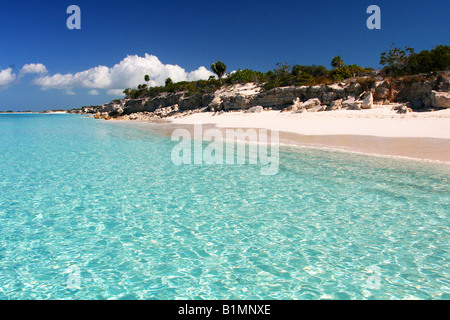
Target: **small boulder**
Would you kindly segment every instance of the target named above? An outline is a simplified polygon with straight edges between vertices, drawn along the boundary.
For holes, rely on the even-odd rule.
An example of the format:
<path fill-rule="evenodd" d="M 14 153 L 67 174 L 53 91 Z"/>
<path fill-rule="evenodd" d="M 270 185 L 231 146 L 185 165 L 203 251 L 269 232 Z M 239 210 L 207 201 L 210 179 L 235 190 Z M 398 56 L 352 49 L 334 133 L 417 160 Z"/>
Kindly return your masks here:
<path fill-rule="evenodd" d="M 370 93 L 369 94 L 363 101 L 362 106 L 361 104 L 361 109 L 372 109 L 373 107 L 373 95 L 374 94 Z"/>
<path fill-rule="evenodd" d="M 355 97 L 348 97 L 347 99 L 342 102 L 343 107 L 348 107 L 349 105 L 354 104 L 356 100 Z"/>
<path fill-rule="evenodd" d="M 293 112 L 293 114 L 297 114 L 306 113 L 309 111 L 306 109 L 302 108 L 298 110 Z"/>
<path fill-rule="evenodd" d="M 439 92 L 432 90 L 431 93 L 431 101 L 432 107 L 437 108 L 450 108 L 450 93 L 448 92 Z"/>
<path fill-rule="evenodd" d="M 325 110 L 325 106 L 318 105 L 314 107 L 309 109 L 304 109 L 308 111 L 306 112 L 316 112 L 323 111 Z"/>
<path fill-rule="evenodd" d="M 246 110 L 245 113 L 259 113 L 263 112 L 264 108 L 261 106 L 254 106 L 256 107 L 252 107 Z"/>
<path fill-rule="evenodd" d="M 349 97 L 347 100 L 343 101 L 342 106 L 344 108 L 348 110 L 361 110 L 361 106 L 360 108 L 361 102 L 356 101 L 355 97 Z"/>
<path fill-rule="evenodd" d="M 329 105 L 326 109 L 326 111 L 331 111 L 338 110 L 342 108 L 343 99 L 340 99 L 333 101 L 330 106 Z"/>
<path fill-rule="evenodd" d="M 308 109 L 315 108 L 313 107 L 319 106 L 321 105 L 321 101 L 317 98 L 312 98 L 314 99 L 310 99 L 299 106 L 299 108 Z"/>

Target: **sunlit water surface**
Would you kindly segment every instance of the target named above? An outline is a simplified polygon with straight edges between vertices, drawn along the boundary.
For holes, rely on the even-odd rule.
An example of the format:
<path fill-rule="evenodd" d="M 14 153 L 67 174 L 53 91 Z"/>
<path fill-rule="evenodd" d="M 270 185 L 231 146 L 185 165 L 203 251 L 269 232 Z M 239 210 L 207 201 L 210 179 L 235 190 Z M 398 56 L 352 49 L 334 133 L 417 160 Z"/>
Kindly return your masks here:
<path fill-rule="evenodd" d="M 0 299 L 372 299 L 450 299 L 449 241 L 450 175 L 448 166 L 435 164 L 307 149 L 281 148 L 279 173 L 274 176 L 261 176 L 259 165 L 175 166 L 170 159 L 174 143 L 167 137 L 151 133 L 141 125 L 101 121 L 79 116 L 63 115 L 0 115 Z"/>

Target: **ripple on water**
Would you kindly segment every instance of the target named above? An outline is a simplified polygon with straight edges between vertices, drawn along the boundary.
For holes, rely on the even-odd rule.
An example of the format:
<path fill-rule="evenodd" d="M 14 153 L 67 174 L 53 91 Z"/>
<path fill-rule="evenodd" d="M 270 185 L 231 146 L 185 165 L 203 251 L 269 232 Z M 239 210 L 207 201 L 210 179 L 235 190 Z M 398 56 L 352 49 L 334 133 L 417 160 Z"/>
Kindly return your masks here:
<path fill-rule="evenodd" d="M 168 139 L 129 125 L 96 121 L 80 117 L 62 116 L 36 116 L 12 120 L 0 126 L 2 159 L 0 163 L 0 299 L 273 299 L 448 299 L 450 293 L 449 266 L 449 221 L 450 195 L 448 167 L 438 165 L 315 150 L 282 148 L 279 175 L 261 177 L 258 166 L 174 166 L 169 158 L 173 145 Z M 80 285 L 77 289 L 68 286 L 75 266 L 79 271 Z M 374 289 L 367 283 L 374 276 L 379 276 L 379 287 Z"/>

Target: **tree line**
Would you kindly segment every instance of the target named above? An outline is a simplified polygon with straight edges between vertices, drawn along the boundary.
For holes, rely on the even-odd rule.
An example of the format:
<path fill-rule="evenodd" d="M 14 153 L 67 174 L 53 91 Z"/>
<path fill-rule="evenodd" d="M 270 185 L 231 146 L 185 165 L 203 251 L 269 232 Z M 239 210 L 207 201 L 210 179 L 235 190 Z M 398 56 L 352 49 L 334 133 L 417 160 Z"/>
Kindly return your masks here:
<path fill-rule="evenodd" d="M 261 84 L 264 90 L 269 90 L 277 87 L 310 85 L 329 84 L 355 77 L 368 76 L 373 76 L 374 68 L 364 68 L 355 64 L 346 65 L 341 56 L 334 56 L 330 62 L 331 70 L 322 65 L 307 66 L 303 65 L 292 65 L 277 63 L 276 68 L 267 72 L 262 72 L 249 69 L 239 69 L 235 72 L 226 74 L 227 66 L 221 61 L 212 64 L 211 69 L 218 77 L 211 76 L 208 80 L 186 81 L 174 83 L 170 78 L 165 79 L 165 86 L 149 87 L 150 76 L 146 74 L 144 79 L 147 84 L 140 84 L 137 89 L 125 89 L 124 94 L 129 98 L 152 97 L 164 92 L 184 92 L 188 96 L 196 94 L 212 93 L 224 85 L 242 84 L 252 82 Z M 379 75 L 389 77 L 394 77 L 450 70 L 450 45 L 440 45 L 429 51 L 424 50 L 416 54 L 413 48 L 396 48 L 393 43 L 389 51 L 381 53 L 380 64 L 384 66 Z"/>

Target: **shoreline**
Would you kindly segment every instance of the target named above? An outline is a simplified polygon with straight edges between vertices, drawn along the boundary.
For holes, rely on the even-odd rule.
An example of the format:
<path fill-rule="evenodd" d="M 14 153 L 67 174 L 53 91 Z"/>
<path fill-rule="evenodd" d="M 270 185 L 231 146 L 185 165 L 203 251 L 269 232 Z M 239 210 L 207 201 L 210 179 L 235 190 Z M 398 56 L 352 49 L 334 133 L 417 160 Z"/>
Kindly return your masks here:
<path fill-rule="evenodd" d="M 417 141 L 409 140 L 418 138 L 403 138 L 381 137 L 350 135 L 324 136 L 304 136 L 298 135 L 298 140 L 294 141 L 290 140 L 286 142 L 282 140 L 283 135 L 291 133 L 280 132 L 280 144 L 291 147 L 309 148 L 314 149 L 365 155 L 378 157 L 416 161 L 448 165 L 450 165 L 450 156 L 446 156 L 450 151 L 450 142 L 442 139 L 426 138 L 420 139 L 420 144 L 426 148 L 429 143 L 445 147 L 445 151 L 440 152 L 436 154 L 435 149 L 430 152 L 426 152 L 421 150 L 415 152 L 409 149 L 412 144 L 417 148 Z M 305 140 L 320 140 L 320 142 L 305 142 Z M 330 143 L 331 140 L 338 141 L 345 141 L 342 143 Z M 377 147 L 366 143 L 375 142 Z M 383 145 L 383 147 L 378 146 Z"/>
<path fill-rule="evenodd" d="M 312 148 L 377 156 L 397 158 L 450 165 L 450 109 L 431 113 L 426 112 L 403 115 L 393 114 L 387 110 L 381 108 L 372 112 L 360 111 L 341 111 L 324 113 L 300 114 L 281 113 L 277 111 L 265 111 L 261 113 L 245 113 L 239 112 L 216 115 L 212 112 L 200 113 L 181 118 L 168 118 L 166 124 L 173 128 L 192 128 L 194 124 L 201 123 L 204 130 L 213 127 L 223 130 L 232 128 L 280 130 L 280 145 Z M 168 134 L 170 129 L 166 127 L 163 131 Z M 159 132 L 158 124 L 152 128 Z"/>

